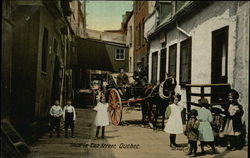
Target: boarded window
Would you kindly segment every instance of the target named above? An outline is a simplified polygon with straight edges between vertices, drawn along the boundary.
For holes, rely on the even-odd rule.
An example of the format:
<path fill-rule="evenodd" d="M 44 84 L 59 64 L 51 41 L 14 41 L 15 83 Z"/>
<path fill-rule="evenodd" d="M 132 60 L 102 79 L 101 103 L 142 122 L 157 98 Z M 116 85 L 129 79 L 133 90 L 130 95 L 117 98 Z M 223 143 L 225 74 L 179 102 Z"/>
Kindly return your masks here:
<path fill-rule="evenodd" d="M 116 52 L 115 56 L 116 58 L 114 59 L 119 60 L 125 60 L 125 53 L 124 49 L 116 49 Z"/>
<path fill-rule="evenodd" d="M 43 38 L 43 43 L 42 47 L 43 45 L 42 50 L 42 72 L 46 72 L 47 70 L 46 71 L 47 67 L 47 61 L 48 47 L 48 31 L 45 27 L 44 29 Z"/>
<path fill-rule="evenodd" d="M 180 51 L 180 83 L 181 85 L 186 84 L 190 84 L 191 82 L 191 38 L 189 38 L 181 42 Z"/>
<path fill-rule="evenodd" d="M 166 48 L 162 49 L 161 51 L 160 66 L 160 82 L 164 81 L 165 80 L 166 72 Z"/>
<path fill-rule="evenodd" d="M 158 52 L 154 52 L 152 55 L 152 78 L 151 82 L 154 83 L 158 82 L 157 81 L 157 74 L 158 60 Z"/>
<path fill-rule="evenodd" d="M 177 53 L 177 44 L 175 44 L 169 47 L 169 62 L 168 60 L 169 65 L 168 72 L 169 74 L 173 74 L 176 75 L 176 67 Z"/>

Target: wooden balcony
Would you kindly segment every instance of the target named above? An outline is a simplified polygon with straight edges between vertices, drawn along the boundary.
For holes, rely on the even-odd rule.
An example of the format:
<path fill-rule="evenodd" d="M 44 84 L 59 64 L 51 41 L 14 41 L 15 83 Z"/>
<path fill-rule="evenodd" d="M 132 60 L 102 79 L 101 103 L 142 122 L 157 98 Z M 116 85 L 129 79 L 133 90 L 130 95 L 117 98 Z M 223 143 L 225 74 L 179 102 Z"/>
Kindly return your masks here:
<path fill-rule="evenodd" d="M 208 104 L 213 105 L 225 105 L 228 103 L 227 99 L 227 95 L 228 91 L 230 88 L 230 84 L 226 84 L 224 83 L 222 84 L 187 84 L 185 85 L 186 89 L 187 103 L 187 111 L 189 112 L 191 108 L 191 105 L 198 106 L 199 106 L 198 102 L 198 98 L 197 100 L 197 104 L 196 102 L 192 102 L 191 99 L 194 96 L 202 98 L 209 97 L 211 98 L 211 102 Z M 197 93 L 192 92 L 193 87 L 194 88 L 198 88 L 200 89 L 199 93 L 195 92 Z M 205 93 L 205 89 L 208 88 L 210 88 L 210 93 Z"/>

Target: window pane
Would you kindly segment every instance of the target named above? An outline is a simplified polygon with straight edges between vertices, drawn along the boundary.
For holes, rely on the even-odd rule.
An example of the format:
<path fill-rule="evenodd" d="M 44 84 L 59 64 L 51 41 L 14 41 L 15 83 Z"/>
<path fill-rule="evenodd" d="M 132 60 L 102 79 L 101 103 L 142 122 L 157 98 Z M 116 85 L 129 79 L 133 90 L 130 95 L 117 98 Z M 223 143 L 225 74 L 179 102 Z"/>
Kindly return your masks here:
<path fill-rule="evenodd" d="M 119 60 L 124 60 L 125 58 L 125 54 L 124 49 L 117 49 L 116 52 L 116 59 Z"/>
<path fill-rule="evenodd" d="M 169 74 L 175 74 L 176 72 L 176 55 L 177 51 L 176 53 L 177 49 L 177 45 L 175 44 L 169 47 L 169 72 L 168 70 Z"/>
<path fill-rule="evenodd" d="M 191 79 L 191 48 L 190 50 L 191 46 L 191 38 L 186 40 L 182 42 L 181 43 L 181 61 L 180 65 L 181 63 L 180 72 L 180 80 L 182 84 L 185 83 L 190 83 Z"/>

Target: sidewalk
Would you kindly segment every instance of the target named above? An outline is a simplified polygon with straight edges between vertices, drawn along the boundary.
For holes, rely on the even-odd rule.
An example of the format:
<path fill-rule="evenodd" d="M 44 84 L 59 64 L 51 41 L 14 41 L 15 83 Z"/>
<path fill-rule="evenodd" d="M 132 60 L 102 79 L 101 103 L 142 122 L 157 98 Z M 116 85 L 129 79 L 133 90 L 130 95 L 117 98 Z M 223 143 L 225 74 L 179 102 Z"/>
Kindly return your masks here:
<path fill-rule="evenodd" d="M 141 158 L 185 158 L 190 157 L 185 155 L 187 152 L 187 148 L 181 147 L 177 148 L 174 150 L 169 147 L 169 135 L 162 131 L 154 131 L 149 128 L 142 128 L 138 121 L 141 117 L 141 111 L 133 111 L 128 114 L 125 110 L 123 113 L 123 125 L 119 126 L 115 126 L 111 125 L 106 128 L 106 135 L 105 139 L 95 139 L 95 127 L 91 126 L 95 116 L 95 112 L 90 109 L 77 109 L 76 132 L 75 138 L 55 138 L 57 137 L 49 138 L 49 134 L 44 135 L 37 143 L 31 146 L 32 153 L 30 154 L 30 158 L 65 158 L 69 157 L 106 158 L 128 158 L 132 157 Z M 247 158 L 247 146 L 245 148 L 239 151 L 232 151 L 228 152 L 223 148 L 217 148 L 220 153 L 215 155 L 208 154 L 204 156 L 198 156 L 204 158 Z M 175 141 L 179 144 L 187 144 L 187 138 L 183 135 L 177 135 L 177 140 Z M 198 146 L 198 152 L 200 152 L 200 148 Z"/>

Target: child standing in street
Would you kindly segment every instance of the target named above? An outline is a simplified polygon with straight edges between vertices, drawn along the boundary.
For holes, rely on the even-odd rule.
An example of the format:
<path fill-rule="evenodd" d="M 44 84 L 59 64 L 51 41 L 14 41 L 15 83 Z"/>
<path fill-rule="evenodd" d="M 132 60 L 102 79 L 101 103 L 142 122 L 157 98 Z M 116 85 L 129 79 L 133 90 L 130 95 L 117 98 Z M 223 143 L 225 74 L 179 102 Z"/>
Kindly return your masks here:
<path fill-rule="evenodd" d="M 76 114 L 74 106 L 70 105 L 73 103 L 69 100 L 68 100 L 66 105 L 63 110 L 63 116 L 65 123 L 65 138 L 69 137 L 68 136 L 68 129 L 70 126 L 71 130 L 71 137 L 74 138 L 74 122 L 76 118 Z"/>
<path fill-rule="evenodd" d="M 60 137 L 60 119 L 62 115 L 62 109 L 59 103 L 59 100 L 56 100 L 54 105 L 51 107 L 49 112 L 51 120 L 50 133 L 50 137 L 52 137 L 54 128 L 56 128 L 57 136 L 58 137 Z"/>
<path fill-rule="evenodd" d="M 181 100 L 181 96 L 182 95 L 178 94 L 174 96 L 174 103 L 170 105 L 169 106 L 167 109 L 167 115 L 169 115 L 169 119 L 168 120 L 166 125 L 164 129 L 164 131 L 170 134 L 170 147 L 173 148 L 180 146 L 175 143 L 176 138 L 176 134 L 182 134 L 183 132 L 183 125 L 182 120 L 181 113 L 183 109 L 183 106 L 177 103 Z M 168 119 L 168 116 L 166 116 L 167 117 Z M 169 111 L 171 112 L 168 112 Z M 169 113 L 171 114 L 168 114 Z"/>
<path fill-rule="evenodd" d="M 209 105 L 207 99 L 204 99 L 204 98 L 200 100 L 199 103 L 201 107 L 198 111 L 198 119 L 200 123 L 198 130 L 199 130 L 199 141 L 200 139 L 202 153 L 200 154 L 204 155 L 205 153 L 204 147 L 207 143 L 212 149 L 214 155 L 217 152 L 214 145 L 214 138 L 213 131 L 211 125 L 211 123 L 213 120 L 211 112 L 208 108 L 209 108 Z"/>
<path fill-rule="evenodd" d="M 222 138 L 221 134 L 223 131 L 224 119 L 225 115 L 222 113 L 224 113 L 224 109 L 220 106 L 222 105 L 214 105 L 216 106 L 212 106 L 211 110 L 213 118 L 213 119 L 212 123 L 211 123 L 214 134 L 214 138 L 215 146 L 222 146 L 223 144 L 222 145 L 223 141 L 222 143 L 223 137 Z"/>
<path fill-rule="evenodd" d="M 193 109 L 190 111 L 189 118 L 188 123 L 187 123 L 185 132 L 183 133 L 187 136 L 189 145 L 190 145 L 189 151 L 187 155 L 191 155 L 194 150 L 193 156 L 195 157 L 197 153 L 196 154 L 197 150 L 197 143 L 199 131 L 198 132 L 199 122 L 196 117 L 197 117 L 198 113 L 197 110 Z"/>
<path fill-rule="evenodd" d="M 102 95 L 101 98 L 100 102 L 98 102 L 94 109 L 96 111 L 97 111 L 96 117 L 95 120 L 95 125 L 97 126 L 96 133 L 96 138 L 98 138 L 99 131 L 102 126 L 102 138 L 104 138 L 105 130 L 105 126 L 109 125 L 108 108 L 108 103 L 106 103 L 106 100 L 104 95 Z"/>

